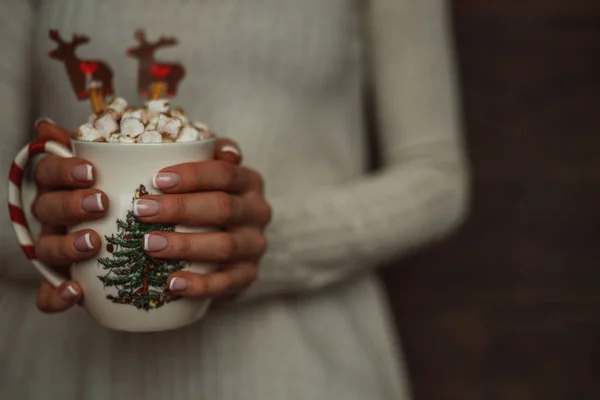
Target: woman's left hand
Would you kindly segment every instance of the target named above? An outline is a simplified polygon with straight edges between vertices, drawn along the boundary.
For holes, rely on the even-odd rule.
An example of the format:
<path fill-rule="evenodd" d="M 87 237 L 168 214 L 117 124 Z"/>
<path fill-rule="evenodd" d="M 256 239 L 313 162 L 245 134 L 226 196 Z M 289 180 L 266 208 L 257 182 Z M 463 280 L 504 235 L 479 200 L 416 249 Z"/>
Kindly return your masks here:
<path fill-rule="evenodd" d="M 259 173 L 237 164 L 241 161 L 240 152 L 235 143 L 221 138 L 217 144 L 217 160 L 175 165 L 161 170 L 153 179 L 155 187 L 166 194 L 145 196 L 134 203 L 134 213 L 142 222 L 180 224 L 188 226 L 221 228 L 218 232 L 198 233 L 152 232 L 144 238 L 144 248 L 147 254 L 157 258 L 178 259 L 219 263 L 219 271 L 203 275 L 183 271 L 172 274 L 168 279 L 168 287 L 173 294 L 198 298 L 218 297 L 235 295 L 247 287 L 257 278 L 258 264 L 267 247 L 264 230 L 271 218 L 271 209 L 264 196 L 263 180 Z"/>

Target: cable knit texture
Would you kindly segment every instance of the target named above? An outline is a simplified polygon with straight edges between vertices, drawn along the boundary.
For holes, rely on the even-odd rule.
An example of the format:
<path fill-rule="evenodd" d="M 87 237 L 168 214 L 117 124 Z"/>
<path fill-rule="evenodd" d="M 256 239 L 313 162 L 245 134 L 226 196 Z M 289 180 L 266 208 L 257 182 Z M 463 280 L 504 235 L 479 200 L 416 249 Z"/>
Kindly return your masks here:
<path fill-rule="evenodd" d="M 79 56 L 105 60 L 114 68 L 116 93 L 136 102 L 137 61 L 125 56 L 125 48 L 134 44 L 133 32 L 142 26 L 150 39 L 164 33 L 179 38 L 179 46 L 159 50 L 156 58 L 181 62 L 188 72 L 175 102 L 195 118 L 206 122 L 220 135 L 235 138 L 244 150 L 246 164 L 263 173 L 275 216 L 268 232 L 271 247 L 262 264 L 260 280 L 234 304 L 212 310 L 202 322 L 178 331 L 148 334 L 128 334 L 108 331 L 93 323 L 80 308 L 48 317 L 35 309 L 36 287 L 40 279 L 22 256 L 10 229 L 7 215 L 2 214 L 0 292 L 0 399 L 99 399 L 315 400 L 324 399 L 408 399 L 410 391 L 382 292 L 372 271 L 377 265 L 445 235 L 459 223 L 466 207 L 466 181 L 445 1 L 441 0 L 61 0 L 48 1 L 6 0 L 0 10 L 0 115 L 4 129 L 0 149 L 4 177 L 14 153 L 32 136 L 35 116 L 48 116 L 71 130 L 86 121 L 90 103 L 77 101 L 69 86 L 63 65 L 46 55 L 55 46 L 48 38 L 48 29 L 55 28 L 68 38 L 74 33 L 87 33 L 93 40 L 78 50 Z M 376 97 L 383 169 L 367 175 L 362 101 L 365 76 L 370 76 Z"/>

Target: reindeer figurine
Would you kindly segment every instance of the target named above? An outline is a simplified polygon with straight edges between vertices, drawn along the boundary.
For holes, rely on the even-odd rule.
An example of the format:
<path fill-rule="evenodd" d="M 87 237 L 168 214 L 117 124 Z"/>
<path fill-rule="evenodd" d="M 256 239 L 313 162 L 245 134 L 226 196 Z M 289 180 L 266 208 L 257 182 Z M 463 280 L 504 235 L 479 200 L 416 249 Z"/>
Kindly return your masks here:
<path fill-rule="evenodd" d="M 113 76 L 113 72 L 107 64 L 98 60 L 82 60 L 77 57 L 75 53 L 77 47 L 81 45 L 89 42 L 89 37 L 81 35 L 74 35 L 71 42 L 64 41 L 57 30 L 50 30 L 49 37 L 58 44 L 57 48 L 49 52 L 50 57 L 64 63 L 71 84 L 79 100 L 81 100 L 91 97 L 94 88 L 98 89 L 105 95 L 112 95 L 114 91 L 112 80 Z M 102 94 L 102 105 L 104 100 Z M 91 99 L 94 104 L 94 98 Z"/>
<path fill-rule="evenodd" d="M 139 42 L 138 46 L 127 49 L 126 54 L 139 60 L 138 79 L 138 91 L 141 98 L 150 98 L 157 99 L 161 97 L 166 88 L 166 97 L 171 97 L 176 96 L 179 84 L 185 75 L 185 69 L 181 64 L 173 63 L 158 62 L 155 60 L 154 53 L 158 48 L 176 45 L 177 41 L 173 38 L 161 37 L 155 43 L 147 42 L 144 31 L 139 30 L 135 32 L 134 38 Z"/>

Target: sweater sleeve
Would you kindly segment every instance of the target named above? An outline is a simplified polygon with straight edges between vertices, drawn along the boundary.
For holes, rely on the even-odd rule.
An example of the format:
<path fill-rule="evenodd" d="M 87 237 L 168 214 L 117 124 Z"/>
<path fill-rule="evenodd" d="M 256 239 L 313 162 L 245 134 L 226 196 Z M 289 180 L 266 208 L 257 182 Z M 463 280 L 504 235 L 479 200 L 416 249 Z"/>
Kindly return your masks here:
<path fill-rule="evenodd" d="M 33 2 L 28 0 L 5 0 L 0 8 L 0 120 L 2 124 L 2 140 L 0 140 L 0 176 L 4 177 L 0 203 L 7 204 L 7 184 L 8 171 L 13 158 L 20 149 L 30 138 L 32 131 L 30 116 L 30 89 L 30 80 L 33 25 L 34 17 Z M 0 232 L 0 253 L 3 261 L 0 265 L 0 279 L 21 275 L 22 271 L 31 271 L 19 247 L 12 230 L 8 213 L 4 211 L 0 215 L 0 224 L 3 228 Z"/>
<path fill-rule="evenodd" d="M 242 300 L 269 295 L 304 292 L 323 288 L 364 272 L 446 235 L 461 222 L 467 207 L 467 172 L 459 117 L 457 91 L 447 5 L 444 0 L 369 0 L 368 13 L 369 48 L 383 163 L 383 168 L 378 172 L 341 186 L 312 193 L 305 198 L 270 198 L 275 217 L 267 233 L 270 249 L 262 262 L 258 281 L 242 296 Z"/>

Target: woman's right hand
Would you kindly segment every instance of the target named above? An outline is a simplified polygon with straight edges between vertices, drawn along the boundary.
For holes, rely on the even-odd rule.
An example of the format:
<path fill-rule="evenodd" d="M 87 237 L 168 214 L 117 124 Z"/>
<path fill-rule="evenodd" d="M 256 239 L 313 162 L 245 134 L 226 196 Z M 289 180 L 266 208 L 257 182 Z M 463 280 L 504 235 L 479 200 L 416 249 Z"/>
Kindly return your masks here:
<path fill-rule="evenodd" d="M 39 261 L 55 269 L 63 275 L 69 277 L 69 266 L 73 263 L 92 258 L 99 252 L 102 241 L 99 235 L 92 230 L 87 229 L 66 234 L 66 227 L 85 221 L 103 218 L 109 206 L 108 197 L 102 191 L 93 188 L 95 176 L 94 168 L 89 161 L 78 158 L 64 158 L 54 155 L 48 155 L 39 162 L 35 171 L 35 180 L 38 187 L 38 193 L 32 207 L 33 215 L 42 225 L 41 234 L 35 245 L 36 254 Z M 79 284 L 73 281 L 69 281 L 55 288 L 46 281 L 41 284 L 36 305 L 42 312 L 51 313 L 66 310 L 82 299 L 83 292 Z M 70 133 L 47 119 L 41 119 L 36 124 L 38 140 L 55 140 L 70 148 Z"/>

